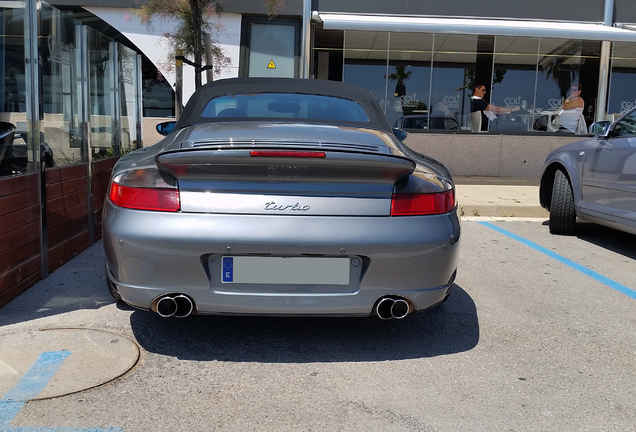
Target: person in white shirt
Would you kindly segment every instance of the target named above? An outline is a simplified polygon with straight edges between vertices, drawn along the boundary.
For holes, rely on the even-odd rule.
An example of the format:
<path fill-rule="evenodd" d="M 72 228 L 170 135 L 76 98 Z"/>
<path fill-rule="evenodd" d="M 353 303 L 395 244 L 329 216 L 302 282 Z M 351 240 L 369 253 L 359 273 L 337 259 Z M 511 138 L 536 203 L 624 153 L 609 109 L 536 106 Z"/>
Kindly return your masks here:
<path fill-rule="evenodd" d="M 563 103 L 563 110 L 560 115 L 560 122 L 562 126 L 574 133 L 580 132 L 580 130 L 585 130 L 584 120 L 582 115 L 585 104 L 583 99 L 581 96 L 582 86 L 579 82 L 578 84 L 572 84 Z M 581 126 L 580 122 L 584 122 Z"/>

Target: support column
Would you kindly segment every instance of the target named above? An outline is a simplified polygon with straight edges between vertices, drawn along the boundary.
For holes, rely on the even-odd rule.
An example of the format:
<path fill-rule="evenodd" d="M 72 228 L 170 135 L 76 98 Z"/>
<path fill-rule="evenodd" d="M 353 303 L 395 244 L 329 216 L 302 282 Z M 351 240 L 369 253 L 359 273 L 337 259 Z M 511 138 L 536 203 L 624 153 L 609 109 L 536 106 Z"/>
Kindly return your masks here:
<path fill-rule="evenodd" d="M 95 241 L 94 231 L 95 223 L 95 218 L 93 204 L 92 178 L 93 172 L 93 167 L 92 163 L 93 159 L 90 142 L 90 131 L 89 92 L 88 86 L 89 74 L 88 43 L 88 31 L 86 26 L 77 23 L 75 30 L 75 40 L 77 45 L 75 62 L 76 61 L 77 78 L 76 89 L 77 89 L 78 127 L 77 133 L 81 144 L 82 158 L 82 162 L 87 164 L 87 206 L 88 222 L 89 244 L 92 245 Z"/>
<path fill-rule="evenodd" d="M 40 227 L 41 278 L 48 277 L 48 240 L 46 211 L 46 186 L 44 166 L 41 162 L 40 147 L 40 119 L 41 113 L 40 101 L 42 96 L 40 92 L 40 73 L 38 41 L 41 5 L 40 0 L 25 0 L 25 24 L 24 28 L 25 38 L 25 73 L 26 81 L 25 85 L 26 95 L 27 138 L 32 156 L 33 164 L 38 176 L 38 192 L 40 207 Z"/>
<path fill-rule="evenodd" d="M 611 41 L 602 41 L 601 43 L 598 89 L 595 110 L 595 121 L 601 121 L 605 119 L 607 100 L 608 86 L 610 70 Z"/>
<path fill-rule="evenodd" d="M 111 97 L 111 111 L 112 117 L 111 124 L 113 152 L 115 156 L 122 156 L 121 135 L 121 104 L 120 81 L 121 74 L 120 74 L 118 46 L 117 42 L 110 42 L 109 47 L 110 55 L 111 77 L 110 83 Z"/>
<path fill-rule="evenodd" d="M 595 120 L 600 121 L 605 119 L 605 115 L 607 102 L 607 96 L 609 77 L 610 72 L 611 42 L 607 41 L 602 41 L 601 46 L 599 72 L 599 83 L 596 101 Z M 604 26 L 613 26 L 614 6 L 614 0 L 605 0 L 604 15 Z"/>
<path fill-rule="evenodd" d="M 310 78 L 310 68 L 312 56 L 311 47 L 311 15 L 312 17 L 311 8 L 311 0 L 303 0 L 303 19 L 302 26 L 301 49 L 301 53 L 300 78 Z"/>
<path fill-rule="evenodd" d="M 140 54 L 136 54 L 134 65 L 135 69 L 134 74 L 135 78 L 135 82 L 134 86 L 135 90 L 135 113 L 136 135 L 137 144 L 135 148 L 139 149 L 143 147 L 143 102 L 142 79 L 142 58 Z"/>

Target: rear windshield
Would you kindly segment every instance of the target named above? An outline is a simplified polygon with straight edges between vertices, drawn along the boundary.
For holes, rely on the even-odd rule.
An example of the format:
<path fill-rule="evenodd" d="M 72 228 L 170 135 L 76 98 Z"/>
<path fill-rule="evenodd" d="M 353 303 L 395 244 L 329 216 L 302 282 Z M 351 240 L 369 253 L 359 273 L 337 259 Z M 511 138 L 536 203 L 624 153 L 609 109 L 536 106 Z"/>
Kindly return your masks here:
<path fill-rule="evenodd" d="M 353 101 L 335 97 L 312 95 L 276 93 L 261 93 L 257 94 L 238 94 L 221 96 L 211 100 L 200 115 L 205 118 L 259 118 L 285 120 L 308 120 L 365 123 L 370 121 L 361 105 Z"/>

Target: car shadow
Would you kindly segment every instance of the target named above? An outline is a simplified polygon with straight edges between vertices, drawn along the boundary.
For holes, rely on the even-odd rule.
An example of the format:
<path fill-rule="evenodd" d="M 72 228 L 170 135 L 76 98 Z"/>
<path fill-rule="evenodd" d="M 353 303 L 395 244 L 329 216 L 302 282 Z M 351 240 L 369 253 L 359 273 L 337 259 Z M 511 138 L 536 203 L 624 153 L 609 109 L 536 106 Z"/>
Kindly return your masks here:
<path fill-rule="evenodd" d="M 479 338 L 479 326 L 476 308 L 472 298 L 456 284 L 447 302 L 432 311 L 411 315 L 402 320 L 383 321 L 376 317 L 358 318 L 319 318 L 200 316 L 192 316 L 185 319 L 164 319 L 153 313 L 138 310 L 131 314 L 131 328 L 140 346 L 148 352 L 170 356 L 183 360 L 282 363 L 339 362 L 362 362 L 396 360 L 431 357 L 468 351 L 477 345 Z"/>
<path fill-rule="evenodd" d="M 576 237 L 587 242 L 612 251 L 632 259 L 636 259 L 636 250 L 634 246 L 636 239 L 634 235 L 596 224 L 584 222 L 577 222 L 576 229 Z"/>
<path fill-rule="evenodd" d="M 610 250 L 631 259 L 636 259 L 636 250 L 633 245 L 636 241 L 636 236 L 622 231 L 585 221 L 577 220 L 575 234 L 577 238 L 605 249 Z M 549 221 L 546 220 L 541 224 L 548 227 Z"/>

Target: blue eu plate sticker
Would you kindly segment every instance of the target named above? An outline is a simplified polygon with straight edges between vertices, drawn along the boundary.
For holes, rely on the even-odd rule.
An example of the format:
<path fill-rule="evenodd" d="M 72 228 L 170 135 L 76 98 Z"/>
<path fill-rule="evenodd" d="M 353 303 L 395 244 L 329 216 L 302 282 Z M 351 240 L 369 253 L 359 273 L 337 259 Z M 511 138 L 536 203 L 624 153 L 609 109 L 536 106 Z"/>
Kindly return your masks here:
<path fill-rule="evenodd" d="M 233 282 L 233 257 L 223 257 L 222 260 L 222 282 L 226 283 L 230 282 L 229 283 Z"/>

